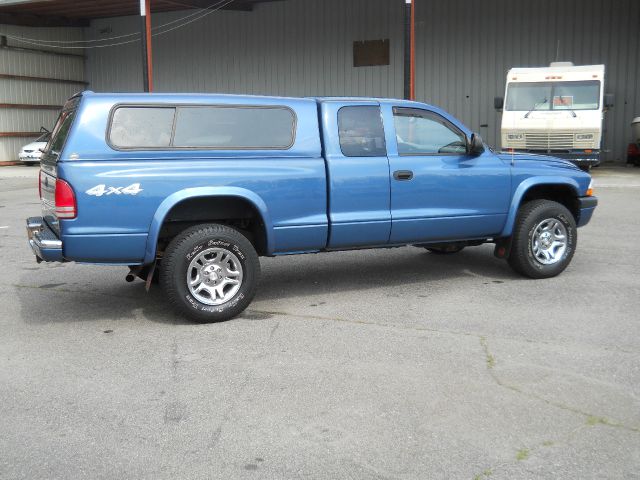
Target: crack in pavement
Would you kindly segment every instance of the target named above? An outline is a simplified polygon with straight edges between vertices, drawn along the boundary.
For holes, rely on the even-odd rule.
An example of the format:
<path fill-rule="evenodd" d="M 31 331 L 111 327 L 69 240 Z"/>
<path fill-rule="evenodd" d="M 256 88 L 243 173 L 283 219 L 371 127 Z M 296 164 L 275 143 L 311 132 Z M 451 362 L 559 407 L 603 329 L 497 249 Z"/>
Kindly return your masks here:
<path fill-rule="evenodd" d="M 395 325 L 361 320 L 353 320 L 340 318 L 315 315 L 293 314 L 285 312 L 269 311 L 262 311 L 252 310 L 257 313 L 295 317 L 318 320 L 377 326 L 404 330 L 425 331 L 443 334 L 472 337 L 478 338 L 482 347 L 488 372 L 495 383 L 501 387 L 525 396 L 537 399 L 551 406 L 583 416 L 587 419 L 597 419 L 596 423 L 633 432 L 640 433 L 640 427 L 629 426 L 617 421 L 613 421 L 604 417 L 596 415 L 562 403 L 551 400 L 531 392 L 527 392 L 514 385 L 505 382 L 498 377 L 494 370 L 496 362 L 495 358 L 489 349 L 486 336 L 476 333 L 437 329 L 428 327 Z M 506 340 L 514 340 L 507 337 Z"/>
<path fill-rule="evenodd" d="M 599 423 L 608 426 L 622 429 L 633 432 L 640 433 L 640 427 L 629 426 L 617 421 L 610 420 L 604 417 L 598 416 L 575 407 L 558 402 L 549 399 L 534 393 L 525 391 L 519 387 L 506 382 L 499 378 L 494 369 L 496 361 L 488 346 L 487 340 L 485 336 L 480 336 L 480 343 L 484 352 L 488 371 L 491 377 L 495 382 L 499 386 L 510 390 L 522 395 L 540 400 L 549 405 L 563 410 L 572 412 L 585 417 L 591 424 Z M 595 423 L 592 419 L 596 419 Z"/>
<path fill-rule="evenodd" d="M 527 451 L 527 457 L 533 452 L 559 444 L 567 444 L 575 437 L 577 433 L 596 424 L 600 424 L 614 428 L 636 433 L 640 433 L 640 427 L 628 426 L 618 421 L 614 421 L 582 410 L 573 406 L 554 401 L 534 393 L 528 392 L 499 378 L 494 369 L 496 365 L 496 359 L 489 349 L 486 336 L 476 333 L 437 329 L 428 327 L 395 325 L 361 320 L 355 320 L 317 315 L 295 314 L 279 311 L 252 310 L 253 312 L 274 315 L 279 315 L 289 317 L 296 317 L 305 319 L 348 323 L 359 325 L 367 325 L 399 329 L 403 330 L 422 331 L 459 336 L 474 337 L 479 340 L 483 352 L 487 370 L 493 381 L 499 386 L 522 396 L 540 401 L 550 406 L 579 415 L 585 418 L 585 424 L 577 427 L 566 434 L 561 439 L 551 443 L 547 440 L 538 444 L 523 449 Z M 501 463 L 486 470 L 492 472 L 499 468 L 512 464 L 513 461 Z M 532 340 L 525 340 L 530 343 L 554 344 L 550 342 L 539 342 Z M 525 459 L 516 458 L 517 462 Z M 512 337 L 505 340 L 513 341 Z"/>
<path fill-rule="evenodd" d="M 348 323 L 358 325 L 366 325 L 390 328 L 402 330 L 431 332 L 435 333 L 480 338 L 484 335 L 478 332 L 468 332 L 456 330 L 441 329 L 415 325 L 399 325 L 380 322 L 326 316 L 311 314 L 303 314 L 272 310 L 266 310 L 248 309 L 244 312 L 267 315 L 277 315 L 312 320 L 319 320 L 329 322 L 333 322 Z M 554 342 L 524 338 L 516 338 L 500 336 L 492 336 L 495 338 L 508 341 L 512 341 L 560 347 L 566 348 L 568 346 L 581 344 L 559 344 Z M 636 351 L 623 349 L 616 346 L 603 345 L 605 346 L 589 345 L 589 348 L 598 350 L 613 351 L 628 354 L 636 354 Z"/>
<path fill-rule="evenodd" d="M 525 391 L 517 386 L 506 382 L 499 378 L 494 368 L 496 364 L 495 356 L 491 352 L 489 348 L 486 336 L 479 336 L 480 344 L 484 353 L 487 370 L 489 375 L 496 384 L 502 388 L 509 390 L 523 396 L 541 401 L 550 406 L 585 417 L 585 424 L 577 427 L 566 434 L 559 440 L 553 443 L 547 440 L 529 447 L 524 447 L 519 451 L 527 451 L 526 457 L 520 459 L 516 454 L 516 461 L 521 461 L 526 459 L 533 452 L 559 444 L 568 445 L 575 437 L 577 433 L 594 425 L 599 424 L 636 433 L 640 433 L 640 428 L 626 425 L 617 421 L 612 421 L 604 417 L 600 417 L 563 403 L 553 401 L 534 393 Z M 513 461 L 501 463 L 488 468 L 487 471 L 493 472 L 497 469 L 513 464 Z M 482 478 L 480 475 L 475 478 Z"/>
<path fill-rule="evenodd" d="M 272 328 L 270 331 L 269 337 L 269 341 L 271 341 L 273 338 L 275 333 L 278 329 L 280 326 L 280 322 L 276 322 L 276 323 Z"/>
<path fill-rule="evenodd" d="M 580 425 L 566 434 L 565 436 L 558 440 L 554 441 L 546 440 L 532 446 L 520 448 L 516 453 L 515 457 L 515 462 L 512 460 L 504 461 L 487 468 L 481 473 L 474 476 L 474 480 L 477 480 L 490 477 L 496 471 L 514 464 L 516 462 L 524 461 L 529 458 L 530 458 L 532 453 L 543 449 L 560 445 L 567 446 L 576 436 L 579 432 L 590 428 L 586 425 Z M 523 456 L 519 456 L 520 452 L 526 452 Z"/>
<path fill-rule="evenodd" d="M 300 314 L 278 311 L 248 309 L 244 312 L 249 313 L 295 317 L 306 319 L 369 325 L 407 330 L 424 331 L 446 334 L 479 337 L 483 335 L 479 333 L 440 329 L 417 326 L 406 326 L 360 320 L 343 319 L 318 315 Z M 40 285 L 8 284 L 0 283 L 0 286 L 5 286 L 19 288 L 26 288 L 52 291 L 66 293 L 78 293 L 86 295 L 97 295 L 115 298 L 139 299 L 140 295 L 132 296 L 119 294 L 117 295 L 93 290 L 91 291 L 74 290 L 57 287 L 53 288 Z M 520 341 L 537 344 L 545 345 L 566 347 L 568 345 L 541 340 L 527 339 L 529 338 L 516 339 L 509 337 L 494 337 L 510 341 Z M 591 348 L 608 351 L 613 351 L 628 354 L 635 354 L 636 351 L 609 345 L 600 346 L 590 345 Z"/>

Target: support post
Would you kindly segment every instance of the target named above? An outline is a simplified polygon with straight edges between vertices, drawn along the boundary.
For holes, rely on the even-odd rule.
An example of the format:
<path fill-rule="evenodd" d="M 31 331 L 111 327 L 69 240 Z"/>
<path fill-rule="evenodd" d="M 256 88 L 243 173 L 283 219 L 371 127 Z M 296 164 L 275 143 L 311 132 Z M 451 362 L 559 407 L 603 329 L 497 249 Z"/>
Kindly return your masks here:
<path fill-rule="evenodd" d="M 153 91 L 152 62 L 151 24 L 150 0 L 140 0 L 141 32 L 141 37 L 143 68 L 143 87 L 145 92 L 149 92 Z"/>
<path fill-rule="evenodd" d="M 405 0 L 404 45 L 404 98 L 410 100 L 415 100 L 415 23 L 414 0 Z"/>
<path fill-rule="evenodd" d="M 410 96 L 410 100 L 415 100 L 415 0 L 411 0 L 411 4 L 410 35 Z"/>

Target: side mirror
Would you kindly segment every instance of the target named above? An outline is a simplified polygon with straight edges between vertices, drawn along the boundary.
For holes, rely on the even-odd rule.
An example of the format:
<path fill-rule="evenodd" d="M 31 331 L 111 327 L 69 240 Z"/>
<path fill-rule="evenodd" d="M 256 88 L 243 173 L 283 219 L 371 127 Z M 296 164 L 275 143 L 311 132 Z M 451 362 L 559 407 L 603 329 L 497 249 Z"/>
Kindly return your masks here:
<path fill-rule="evenodd" d="M 497 110 L 502 110 L 504 106 L 504 98 L 502 97 L 495 97 L 494 100 L 494 108 Z"/>
<path fill-rule="evenodd" d="M 606 93 L 608 94 L 604 94 L 604 107 L 607 108 L 612 108 L 614 105 L 614 94 L 610 93 Z"/>
<path fill-rule="evenodd" d="M 472 156 L 477 156 L 481 154 L 485 151 L 484 143 L 481 137 L 477 133 L 472 133 L 470 137 L 467 137 L 467 153 Z"/>

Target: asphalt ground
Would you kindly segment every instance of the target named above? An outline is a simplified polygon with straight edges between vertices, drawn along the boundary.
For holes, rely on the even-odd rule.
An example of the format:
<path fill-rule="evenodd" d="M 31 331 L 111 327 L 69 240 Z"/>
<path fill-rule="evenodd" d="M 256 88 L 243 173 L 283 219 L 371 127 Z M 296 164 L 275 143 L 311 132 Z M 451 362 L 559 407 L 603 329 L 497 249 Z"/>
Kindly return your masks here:
<path fill-rule="evenodd" d="M 520 277 L 492 255 L 492 245 L 470 248 L 453 256 L 440 256 L 412 247 L 261 259 L 263 274 L 257 298 L 241 318 L 218 324 L 200 325 L 187 322 L 168 309 L 159 288 L 146 293 L 142 282 L 125 283 L 126 268 L 63 264 L 37 264 L 26 243 L 24 218 L 39 214 L 35 167 L 0 168 L 0 473 L 1 479 L 226 479 L 579 479 L 640 479 L 640 258 L 638 254 L 640 190 L 640 168 L 596 169 L 594 173 L 600 204 L 590 225 L 579 230 L 578 250 L 570 267 L 558 278 L 534 281 Z"/>

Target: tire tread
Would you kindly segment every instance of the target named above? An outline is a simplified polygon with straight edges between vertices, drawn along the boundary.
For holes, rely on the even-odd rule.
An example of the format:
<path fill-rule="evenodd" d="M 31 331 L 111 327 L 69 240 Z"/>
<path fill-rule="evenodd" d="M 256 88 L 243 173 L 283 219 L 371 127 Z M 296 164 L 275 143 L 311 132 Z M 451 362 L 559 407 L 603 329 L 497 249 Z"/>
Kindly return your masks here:
<path fill-rule="evenodd" d="M 258 278 L 260 273 L 260 265 L 258 256 L 253 246 L 245 236 L 237 230 L 222 224 L 199 224 L 186 229 L 175 237 L 169 244 L 163 257 L 162 268 L 160 274 L 160 282 L 169 303 L 174 309 L 200 322 L 211 322 L 222 321 L 232 318 L 240 313 L 246 308 L 253 298 L 257 289 Z M 256 270 L 255 274 L 256 279 L 245 294 L 245 298 L 238 304 L 238 308 L 228 310 L 229 313 L 221 314 L 204 313 L 199 311 L 186 309 L 179 293 L 175 280 L 171 274 L 176 268 L 176 264 L 180 259 L 178 253 L 185 244 L 192 242 L 198 238 L 206 235 L 215 237 L 221 234 L 231 239 L 242 248 L 242 252 L 249 257 L 246 263 L 254 265 Z"/>
<path fill-rule="evenodd" d="M 524 276 L 536 279 L 553 277 L 557 275 L 563 271 L 570 262 L 575 251 L 576 241 L 574 241 L 572 250 L 568 259 L 561 268 L 549 269 L 536 269 L 530 263 L 528 257 L 528 247 L 529 219 L 540 215 L 543 210 L 551 208 L 559 209 L 568 218 L 573 219 L 571 212 L 563 205 L 555 201 L 543 199 L 539 199 L 530 201 L 521 206 L 516 217 L 512 238 L 512 247 L 508 258 L 508 262 L 512 269 Z M 575 230 L 575 220 L 570 226 Z"/>

